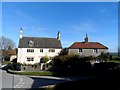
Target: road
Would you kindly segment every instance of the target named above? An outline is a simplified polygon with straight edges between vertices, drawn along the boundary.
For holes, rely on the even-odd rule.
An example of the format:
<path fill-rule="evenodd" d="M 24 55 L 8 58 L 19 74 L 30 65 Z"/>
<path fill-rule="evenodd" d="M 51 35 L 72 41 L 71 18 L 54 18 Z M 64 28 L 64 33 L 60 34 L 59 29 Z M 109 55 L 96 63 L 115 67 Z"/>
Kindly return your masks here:
<path fill-rule="evenodd" d="M 12 90 L 12 88 L 22 88 L 22 90 L 24 89 L 37 88 L 48 85 L 52 85 L 68 81 L 78 80 L 79 78 L 79 80 L 82 79 L 88 79 L 85 77 L 70 77 L 66 78 L 62 77 L 58 77 L 44 76 L 31 76 L 17 75 L 7 73 L 6 71 L 0 70 L 1 73 L 2 71 L 2 86 L 3 90 L 7 90 L 5 89 L 8 88 Z"/>
<path fill-rule="evenodd" d="M 2 75 L 2 88 L 31 88 L 32 85 L 34 81 L 32 78 L 25 76 L 19 75 L 9 74 L 5 72 L 7 71 L 2 71 L 1 69 Z"/>
<path fill-rule="evenodd" d="M 0 71 L 2 74 L 2 88 L 12 88 L 10 89 L 15 88 L 29 88 L 27 89 L 32 88 L 38 88 L 42 86 L 51 85 L 52 85 L 63 82 L 72 80 L 68 78 L 53 77 L 49 76 L 34 76 L 28 77 L 30 76 L 16 75 L 7 73 L 6 71 L 0 70 Z"/>

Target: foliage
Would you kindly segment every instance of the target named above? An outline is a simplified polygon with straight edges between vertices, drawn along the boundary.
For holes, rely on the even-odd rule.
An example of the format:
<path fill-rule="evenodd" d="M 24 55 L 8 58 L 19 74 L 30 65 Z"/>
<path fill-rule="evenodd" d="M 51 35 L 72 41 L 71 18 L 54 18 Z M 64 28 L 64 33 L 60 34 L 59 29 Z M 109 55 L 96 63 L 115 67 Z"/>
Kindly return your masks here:
<path fill-rule="evenodd" d="M 78 75 L 79 73 L 89 71 L 91 66 L 90 61 L 89 63 L 90 57 L 78 57 L 80 56 L 73 54 L 69 54 L 71 55 L 60 55 L 53 58 L 53 65 L 49 70 L 56 72 L 56 76 L 63 75 L 61 76 L 72 75 L 76 75 L 74 74 Z"/>
<path fill-rule="evenodd" d="M 58 63 L 58 64 L 62 63 L 60 64 L 68 62 L 70 63 L 83 62 L 89 62 L 91 60 L 96 59 L 96 57 L 88 56 L 90 57 L 78 57 L 80 56 L 73 54 L 69 54 L 71 55 L 60 55 L 53 58 L 54 63 Z"/>
<path fill-rule="evenodd" d="M 102 54 L 98 56 L 99 59 L 103 61 L 108 61 L 109 59 L 109 53 L 100 53 Z"/>
<path fill-rule="evenodd" d="M 50 60 L 49 59 L 47 56 L 46 56 L 45 56 L 41 58 L 41 63 L 45 63 Z"/>
<path fill-rule="evenodd" d="M 6 70 L 10 69 L 13 70 L 18 70 L 19 71 L 21 67 L 21 64 L 17 63 L 11 63 L 13 62 L 9 63 L 4 67 L 1 69 Z"/>
<path fill-rule="evenodd" d="M 99 75 L 100 73 L 103 74 L 100 72 L 104 72 L 109 71 L 109 69 L 113 67 L 113 66 L 117 64 L 118 63 L 107 62 L 109 60 L 109 54 L 107 53 L 102 53 L 100 56 L 96 57 L 91 56 L 85 57 L 80 57 L 74 54 L 68 55 L 60 55 L 53 58 L 53 63 L 54 61 L 53 65 L 50 70 L 56 72 L 56 75 L 61 76 L 76 75 L 90 75 L 95 73 L 96 75 L 99 71 Z M 94 60 L 98 60 L 98 59 L 103 61 L 107 61 L 105 62 L 97 63 L 94 64 L 94 66 L 90 63 L 91 59 L 92 61 Z"/>
<path fill-rule="evenodd" d="M 68 53 L 68 48 L 63 48 L 59 54 L 60 55 L 67 55 Z"/>
<path fill-rule="evenodd" d="M 27 65 L 24 61 L 23 64 L 21 63 L 22 66 L 27 66 Z"/>

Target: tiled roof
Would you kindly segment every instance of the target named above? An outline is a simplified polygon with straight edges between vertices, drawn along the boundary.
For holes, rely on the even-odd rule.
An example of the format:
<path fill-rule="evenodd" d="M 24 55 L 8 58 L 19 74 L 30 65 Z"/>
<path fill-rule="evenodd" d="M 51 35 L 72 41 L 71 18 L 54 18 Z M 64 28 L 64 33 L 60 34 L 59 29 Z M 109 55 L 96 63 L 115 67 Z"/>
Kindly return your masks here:
<path fill-rule="evenodd" d="M 12 55 L 16 55 L 16 50 L 9 50 L 3 51 L 5 50 L 0 50 L 0 54 L 4 53 L 7 54 Z"/>
<path fill-rule="evenodd" d="M 6 52 L 10 54 L 11 55 L 16 55 L 16 50 L 7 50 Z"/>
<path fill-rule="evenodd" d="M 46 38 L 32 37 L 22 37 L 19 41 L 18 49 L 19 48 L 60 48 L 61 49 L 62 48 L 61 41 L 55 38 Z M 30 43 L 32 44 L 34 45 L 30 45 Z"/>
<path fill-rule="evenodd" d="M 68 48 L 72 49 L 76 49 L 80 48 L 87 49 L 107 49 L 109 48 L 105 46 L 100 43 L 96 42 L 86 42 L 88 43 L 84 42 L 76 42 L 74 43 Z"/>

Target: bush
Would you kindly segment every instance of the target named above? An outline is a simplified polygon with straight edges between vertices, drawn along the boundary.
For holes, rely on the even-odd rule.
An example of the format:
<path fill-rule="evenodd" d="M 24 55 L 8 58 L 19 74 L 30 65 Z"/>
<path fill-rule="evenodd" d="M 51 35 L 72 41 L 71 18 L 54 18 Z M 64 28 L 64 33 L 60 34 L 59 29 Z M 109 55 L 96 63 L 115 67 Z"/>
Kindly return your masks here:
<path fill-rule="evenodd" d="M 62 55 L 54 57 L 53 61 L 54 63 L 50 70 L 51 70 L 55 72 L 59 75 L 78 75 L 83 73 L 87 73 L 90 72 L 91 67 L 91 63 L 89 62 L 91 59 L 91 57 L 80 57 L 77 55 Z"/>
<path fill-rule="evenodd" d="M 40 63 L 47 63 L 45 62 L 49 61 L 49 59 L 46 55 L 45 57 L 42 57 L 40 61 Z"/>
<path fill-rule="evenodd" d="M 21 64 L 17 63 L 12 63 L 8 64 L 4 67 L 1 69 L 6 70 L 10 69 L 13 70 L 19 70 L 17 71 L 21 70 Z"/>
<path fill-rule="evenodd" d="M 102 61 L 106 61 L 105 62 L 109 60 L 110 58 L 110 57 L 109 53 L 103 53 L 102 51 L 101 55 L 98 56 L 98 59 Z"/>

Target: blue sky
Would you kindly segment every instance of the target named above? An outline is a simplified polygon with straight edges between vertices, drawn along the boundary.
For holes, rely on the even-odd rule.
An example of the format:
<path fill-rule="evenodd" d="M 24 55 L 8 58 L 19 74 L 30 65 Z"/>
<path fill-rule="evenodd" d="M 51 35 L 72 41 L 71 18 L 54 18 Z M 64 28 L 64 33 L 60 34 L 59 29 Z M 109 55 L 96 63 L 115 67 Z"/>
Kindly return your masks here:
<path fill-rule="evenodd" d="M 3 36 L 10 38 L 16 43 L 16 48 L 18 45 L 19 39 L 19 35 L 20 27 L 24 28 L 23 29 L 23 36 L 43 37 L 49 37 L 56 38 L 57 36 L 57 32 L 60 31 L 61 35 L 61 40 L 63 48 L 64 47 L 68 47 L 74 42 L 82 42 L 87 34 L 88 34 L 89 42 L 99 42 L 103 44 L 108 47 L 110 52 L 116 52 L 118 49 L 118 3 L 116 2 L 7 2 L 3 2 L 2 5 L 2 32 Z"/>

